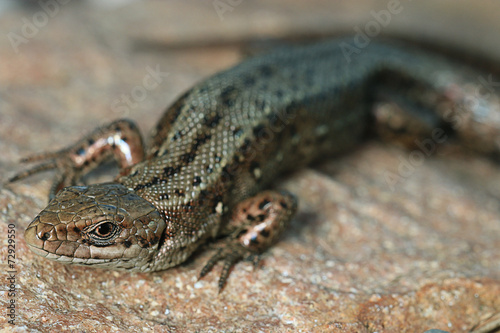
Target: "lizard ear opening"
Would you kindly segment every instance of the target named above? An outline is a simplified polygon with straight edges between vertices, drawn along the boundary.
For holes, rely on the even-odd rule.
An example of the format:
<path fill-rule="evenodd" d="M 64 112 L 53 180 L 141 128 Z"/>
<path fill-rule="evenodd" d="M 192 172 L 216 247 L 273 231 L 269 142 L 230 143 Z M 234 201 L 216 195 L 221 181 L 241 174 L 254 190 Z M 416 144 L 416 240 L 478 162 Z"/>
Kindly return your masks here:
<path fill-rule="evenodd" d="M 157 247 L 158 249 L 162 248 L 162 247 L 165 242 L 167 234 L 166 230 L 164 230 L 160 236 L 159 241 L 158 239 Z"/>

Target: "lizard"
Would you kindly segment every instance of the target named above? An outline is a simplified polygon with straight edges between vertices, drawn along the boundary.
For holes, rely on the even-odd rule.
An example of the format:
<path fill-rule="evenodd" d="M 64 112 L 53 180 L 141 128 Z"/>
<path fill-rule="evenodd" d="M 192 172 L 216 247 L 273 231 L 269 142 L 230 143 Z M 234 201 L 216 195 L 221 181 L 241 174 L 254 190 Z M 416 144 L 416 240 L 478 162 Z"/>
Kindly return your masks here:
<path fill-rule="evenodd" d="M 348 37 L 308 45 L 288 46 L 246 60 L 199 83 L 178 98 L 166 111 L 154 129 L 147 147 L 137 126 L 131 120 L 121 119 L 100 127 L 76 143 L 59 151 L 27 157 L 22 162 L 44 162 L 11 178 L 10 182 L 18 181 L 40 171 L 56 169 L 56 176 L 50 191 L 48 206 L 38 214 L 25 230 L 25 240 L 32 251 L 48 259 L 64 263 L 131 271 L 149 272 L 167 269 L 183 262 L 199 247 L 213 239 L 224 236 L 222 245 L 201 269 L 200 278 L 207 274 L 219 261 L 223 261 L 218 288 L 223 288 L 233 265 L 241 259 L 254 259 L 275 243 L 289 224 L 297 209 L 297 199 L 292 193 L 272 189 L 271 185 L 279 175 L 306 165 L 325 157 L 347 153 L 374 131 L 380 135 L 427 136 L 442 128 L 452 131 L 463 143 L 480 152 L 490 154 L 498 153 L 500 141 L 500 125 L 496 115 L 495 96 L 479 83 L 477 71 L 437 55 L 395 44 L 374 41 L 362 49 L 356 48 Z M 121 170 L 113 182 L 87 185 L 82 183 L 81 178 L 109 158 L 115 158 Z M 387 115 L 373 106 L 384 99 L 396 103 L 401 111 Z M 481 103 L 464 103 L 472 97 Z"/>

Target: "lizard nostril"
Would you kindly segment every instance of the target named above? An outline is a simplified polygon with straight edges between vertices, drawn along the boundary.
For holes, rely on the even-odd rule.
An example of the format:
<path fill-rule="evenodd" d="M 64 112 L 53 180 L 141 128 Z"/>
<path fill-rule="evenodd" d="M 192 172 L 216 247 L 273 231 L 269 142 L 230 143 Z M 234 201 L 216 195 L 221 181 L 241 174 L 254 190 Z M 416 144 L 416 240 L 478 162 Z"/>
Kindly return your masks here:
<path fill-rule="evenodd" d="M 51 234 L 49 228 L 43 228 L 43 224 L 37 224 L 34 226 L 30 226 L 25 230 L 24 237 L 27 244 L 33 249 L 43 249 L 45 242 L 50 238 Z M 36 230 L 38 229 L 44 229 L 42 230 Z"/>
<path fill-rule="evenodd" d="M 47 232 L 43 233 L 43 234 L 39 236 L 40 240 L 45 241 L 49 239 L 50 237 L 50 233 L 48 232 Z"/>

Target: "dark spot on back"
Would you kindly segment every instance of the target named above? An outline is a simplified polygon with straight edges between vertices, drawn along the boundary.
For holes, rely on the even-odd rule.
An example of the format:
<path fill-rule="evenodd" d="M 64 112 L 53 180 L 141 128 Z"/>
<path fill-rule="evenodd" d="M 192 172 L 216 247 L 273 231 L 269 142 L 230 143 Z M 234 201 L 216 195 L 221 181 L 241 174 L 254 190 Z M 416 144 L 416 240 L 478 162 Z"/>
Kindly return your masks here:
<path fill-rule="evenodd" d="M 201 95 L 202 94 L 208 91 L 208 86 L 206 85 L 198 89 L 198 91 Z"/>
<path fill-rule="evenodd" d="M 259 71 L 264 78 L 268 78 L 273 74 L 273 70 L 271 66 L 267 65 L 262 65 L 259 70 Z"/>
<path fill-rule="evenodd" d="M 185 197 L 184 191 L 179 189 L 175 189 L 174 192 L 176 194 L 181 197 Z"/>
<path fill-rule="evenodd" d="M 192 152 L 189 152 L 182 155 L 181 155 L 180 159 L 184 164 L 188 164 L 192 162 L 195 159 L 196 155 L 196 154 Z"/>
<path fill-rule="evenodd" d="M 193 180 L 193 186 L 199 186 L 201 183 L 201 177 L 197 176 L 195 176 Z"/>
<path fill-rule="evenodd" d="M 191 147 L 191 151 L 193 152 L 197 150 L 199 147 L 199 146 L 203 144 L 211 138 L 211 134 L 207 134 L 203 133 L 197 137 L 194 141 L 194 143 Z"/>
<path fill-rule="evenodd" d="M 266 101 L 262 99 L 259 99 L 254 102 L 255 103 L 255 107 L 260 110 L 264 110 L 266 105 Z"/>
<path fill-rule="evenodd" d="M 182 133 L 179 131 L 177 132 L 176 132 L 172 138 L 173 141 L 174 139 L 174 141 L 182 137 Z"/>
<path fill-rule="evenodd" d="M 248 76 L 250 77 L 246 77 L 243 81 L 244 86 L 247 88 L 254 86 L 256 81 L 254 77 Z"/>
<path fill-rule="evenodd" d="M 171 177 L 178 173 L 180 171 L 180 167 L 174 168 L 169 166 L 164 168 L 163 171 L 166 177 L 170 178 Z"/>
<path fill-rule="evenodd" d="M 216 113 L 213 117 L 209 118 L 206 119 L 206 123 L 208 127 L 213 128 L 214 128 L 219 124 L 222 117 L 219 113 Z"/>
<path fill-rule="evenodd" d="M 220 101 L 224 106 L 229 107 L 234 105 L 234 99 L 239 91 L 233 86 L 226 86 L 222 91 L 220 95 Z"/>
<path fill-rule="evenodd" d="M 256 137 L 258 137 L 264 128 L 264 126 L 260 124 L 255 127 L 254 126 L 253 132 Z"/>
<path fill-rule="evenodd" d="M 244 154 L 248 151 L 251 146 L 251 141 L 247 138 L 246 138 L 240 147 L 239 150 L 242 154 Z"/>
<path fill-rule="evenodd" d="M 233 136 L 236 138 L 240 137 L 243 133 L 243 129 L 242 131 L 241 127 L 238 127 L 234 129 L 233 132 Z"/>
<path fill-rule="evenodd" d="M 134 189 L 134 191 L 137 191 L 146 188 L 150 187 L 157 184 L 164 183 L 165 181 L 165 180 L 156 176 L 152 178 L 152 180 L 144 184 L 138 184 Z"/>
<path fill-rule="evenodd" d="M 208 198 L 209 194 L 210 193 L 206 190 L 201 190 L 199 193 L 198 199 L 201 203 L 201 205 L 205 204 L 203 203 L 206 198 Z"/>

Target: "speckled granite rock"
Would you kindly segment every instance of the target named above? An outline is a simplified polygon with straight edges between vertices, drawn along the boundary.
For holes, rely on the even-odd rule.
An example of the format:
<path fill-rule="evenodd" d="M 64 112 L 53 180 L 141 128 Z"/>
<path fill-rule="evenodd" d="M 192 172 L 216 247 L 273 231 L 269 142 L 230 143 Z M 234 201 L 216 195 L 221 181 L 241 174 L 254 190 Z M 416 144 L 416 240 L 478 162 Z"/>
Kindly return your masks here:
<path fill-rule="evenodd" d="M 145 332 L 267 332 L 271 331 L 334 332 L 423 332 L 432 328 L 455 332 L 465 332 L 499 319 L 500 301 L 500 168 L 492 161 L 443 148 L 391 188 L 386 181 L 386 172 L 395 172 L 409 152 L 372 141 L 343 158 L 334 158 L 316 167 L 300 171 L 284 180 L 283 185 L 300 196 L 299 213 L 279 244 L 266 254 L 260 268 L 255 270 L 250 263 L 237 263 L 222 294 L 217 295 L 218 268 L 198 283 L 196 276 L 211 252 L 201 251 L 185 264 L 167 271 L 150 274 L 133 274 L 62 265 L 41 259 L 28 250 L 23 238 L 24 228 L 45 205 L 51 174 L 40 175 L 0 190 L 0 235 L 2 271 L 0 324 L 6 331 Z M 199 49 L 192 46 L 203 30 L 187 23 L 206 22 L 230 41 L 240 34 L 254 32 L 257 25 L 240 23 L 231 33 L 223 34 L 236 22 L 232 16 L 220 23 L 211 4 L 202 8 L 192 2 L 178 1 L 161 8 L 151 3 L 97 11 L 85 3 L 68 4 L 14 53 L 8 38 L 0 38 L 0 164 L 2 181 L 19 169 L 18 158 L 40 151 L 60 148 L 77 139 L 98 125 L 125 116 L 135 119 L 145 132 L 152 127 L 166 105 L 196 81 L 237 61 L 240 51 L 229 45 Z M 329 2 L 316 1 L 314 5 L 283 8 L 278 0 L 261 9 L 261 19 L 269 25 L 260 32 L 286 30 L 291 17 L 307 12 L 307 17 L 320 17 L 327 22 L 324 10 Z M 9 326 L 5 311 L 11 299 L 8 295 L 7 266 L 9 224 L 15 224 L 16 238 L 15 280 L 16 326 Z M 170 73 L 143 101 L 128 105 L 121 99 L 141 83 L 150 66 Z M 3 14 L 0 31 L 22 33 L 23 16 L 31 20 L 40 9 L 34 5 L 31 12 L 15 9 Z M 177 45 L 175 49 L 140 49 L 145 35 L 151 44 L 160 41 Z M 258 5 L 243 2 L 232 14 L 242 17 Z M 187 18 L 172 14 L 174 7 L 181 6 Z M 190 48 L 180 47 L 184 28 Z M 100 172 L 92 180 L 106 179 L 109 175 Z M 162 15 L 172 19 L 167 26 L 161 19 Z M 264 15 L 278 15 L 284 13 L 276 21 Z"/>

